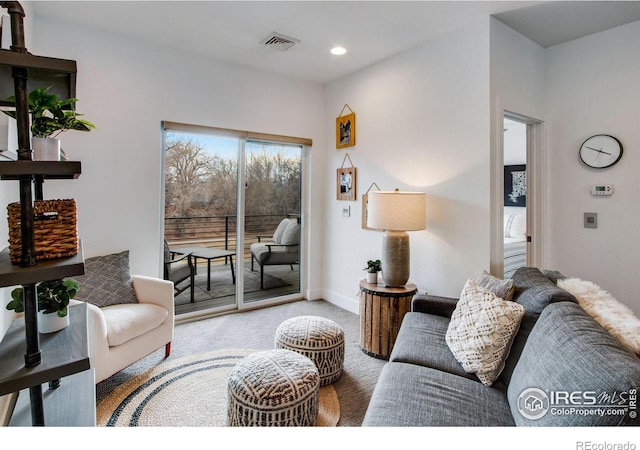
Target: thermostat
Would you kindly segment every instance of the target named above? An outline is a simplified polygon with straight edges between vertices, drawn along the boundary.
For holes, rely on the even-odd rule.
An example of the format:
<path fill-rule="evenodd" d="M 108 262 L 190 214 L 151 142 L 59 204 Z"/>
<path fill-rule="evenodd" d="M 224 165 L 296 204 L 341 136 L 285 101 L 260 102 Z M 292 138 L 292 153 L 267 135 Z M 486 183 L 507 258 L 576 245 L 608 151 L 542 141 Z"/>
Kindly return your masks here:
<path fill-rule="evenodd" d="M 590 189 L 591 195 L 598 196 L 609 196 L 613 194 L 613 185 L 592 185 Z"/>

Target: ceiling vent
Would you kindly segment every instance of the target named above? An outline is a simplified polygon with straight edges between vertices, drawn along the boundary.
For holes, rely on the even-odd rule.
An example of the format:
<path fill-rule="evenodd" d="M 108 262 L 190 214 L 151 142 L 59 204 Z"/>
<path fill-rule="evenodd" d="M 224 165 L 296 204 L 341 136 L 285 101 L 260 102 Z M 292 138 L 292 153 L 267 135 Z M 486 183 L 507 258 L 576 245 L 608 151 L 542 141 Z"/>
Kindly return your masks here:
<path fill-rule="evenodd" d="M 274 49 L 281 51 L 285 51 L 294 45 L 300 42 L 300 40 L 274 32 L 261 41 L 261 44 Z"/>

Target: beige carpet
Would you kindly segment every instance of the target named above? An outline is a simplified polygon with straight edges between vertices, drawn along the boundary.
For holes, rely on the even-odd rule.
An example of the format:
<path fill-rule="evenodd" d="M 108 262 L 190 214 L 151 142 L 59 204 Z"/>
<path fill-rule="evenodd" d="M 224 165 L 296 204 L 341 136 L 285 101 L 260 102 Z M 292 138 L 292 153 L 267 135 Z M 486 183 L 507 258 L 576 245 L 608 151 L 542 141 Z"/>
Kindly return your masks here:
<path fill-rule="evenodd" d="M 177 427 L 181 426 L 196 427 L 206 427 L 225 426 L 227 414 L 227 380 L 232 369 L 239 360 L 257 350 L 239 349 L 225 349 L 187 356 L 162 363 L 140 374 L 119 386 L 97 404 L 97 426 L 121 426 L 125 427 L 146 426 Z M 340 406 L 334 386 L 330 385 L 320 388 L 319 397 L 319 410 L 317 426 L 336 426 L 340 417 Z"/>

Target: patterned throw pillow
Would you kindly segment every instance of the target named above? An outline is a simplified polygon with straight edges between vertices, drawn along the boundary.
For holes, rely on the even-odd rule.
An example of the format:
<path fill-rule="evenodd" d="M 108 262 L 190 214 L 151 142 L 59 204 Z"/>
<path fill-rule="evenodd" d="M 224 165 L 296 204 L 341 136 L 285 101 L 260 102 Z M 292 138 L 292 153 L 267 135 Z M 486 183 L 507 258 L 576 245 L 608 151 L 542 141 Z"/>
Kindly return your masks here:
<path fill-rule="evenodd" d="M 102 307 L 116 304 L 133 303 L 138 303 L 133 288 L 129 270 L 129 251 L 124 251 L 119 253 L 85 259 L 85 274 L 74 278 L 78 282 L 80 287 L 76 299 Z"/>
<path fill-rule="evenodd" d="M 466 372 L 475 373 L 484 385 L 491 386 L 503 370 L 505 361 L 509 353 L 514 338 L 519 328 L 520 322 L 524 314 L 524 307 L 517 303 L 505 301 L 472 280 L 468 280 L 464 287 L 459 301 L 452 315 L 450 323 L 445 336 L 447 344 L 455 357 Z"/>
<path fill-rule="evenodd" d="M 495 277 L 490 274 L 485 270 L 481 275 L 476 278 L 476 283 L 492 292 L 498 297 L 506 301 L 511 301 L 515 290 L 514 280 L 510 279 L 506 279 L 506 280 Z"/>

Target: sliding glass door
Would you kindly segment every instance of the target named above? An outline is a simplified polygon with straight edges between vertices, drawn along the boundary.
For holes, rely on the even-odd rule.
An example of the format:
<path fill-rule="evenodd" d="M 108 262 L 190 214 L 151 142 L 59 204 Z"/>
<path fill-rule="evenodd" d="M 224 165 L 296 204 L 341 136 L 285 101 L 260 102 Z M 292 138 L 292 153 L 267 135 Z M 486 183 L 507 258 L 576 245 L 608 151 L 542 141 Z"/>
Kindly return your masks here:
<path fill-rule="evenodd" d="M 173 258 L 191 259 L 195 268 L 194 299 L 188 288 L 176 296 L 176 314 L 198 315 L 203 312 L 220 311 L 281 301 L 301 297 L 300 265 L 302 226 L 302 160 L 304 146 L 270 139 L 252 139 L 244 132 L 170 123 L 164 123 L 164 237 Z"/>
<path fill-rule="evenodd" d="M 278 143 L 248 140 L 245 145 L 244 229 L 245 255 L 244 302 L 249 303 L 285 295 L 298 294 L 300 290 L 301 208 L 302 176 L 302 147 L 298 145 L 287 145 Z"/>

